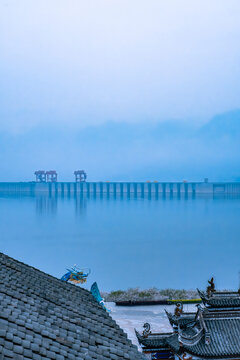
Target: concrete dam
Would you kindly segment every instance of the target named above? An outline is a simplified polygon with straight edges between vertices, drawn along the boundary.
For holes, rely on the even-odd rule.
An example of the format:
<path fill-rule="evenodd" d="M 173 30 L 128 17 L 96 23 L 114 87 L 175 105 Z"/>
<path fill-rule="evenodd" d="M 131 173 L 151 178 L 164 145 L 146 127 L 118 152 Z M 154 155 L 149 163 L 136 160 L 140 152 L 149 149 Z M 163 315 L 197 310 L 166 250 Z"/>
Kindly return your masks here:
<path fill-rule="evenodd" d="M 201 194 L 216 195 L 240 195 L 240 182 L 0 182 L 0 195 L 15 195 L 19 194 L 32 195 L 57 195 L 61 196 L 86 195 L 107 195 L 148 196 L 156 196 L 173 195 L 184 196 Z"/>

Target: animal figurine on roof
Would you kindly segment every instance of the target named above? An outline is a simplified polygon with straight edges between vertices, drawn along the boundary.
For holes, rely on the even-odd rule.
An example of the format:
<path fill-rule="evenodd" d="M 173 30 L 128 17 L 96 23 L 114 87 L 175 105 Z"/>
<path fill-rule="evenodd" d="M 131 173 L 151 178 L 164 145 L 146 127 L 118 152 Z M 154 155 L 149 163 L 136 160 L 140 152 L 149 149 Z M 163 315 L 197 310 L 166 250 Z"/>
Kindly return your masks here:
<path fill-rule="evenodd" d="M 183 312 L 183 303 L 177 303 L 175 309 L 174 313 L 175 315 L 175 316 L 179 317 Z"/>
<path fill-rule="evenodd" d="M 207 292 L 208 296 L 211 296 L 212 293 L 216 291 L 215 288 L 214 278 L 212 277 L 210 281 L 208 281 L 209 285 L 207 288 Z"/>
<path fill-rule="evenodd" d="M 67 268 L 68 272 L 62 276 L 61 280 L 62 280 L 66 282 L 70 281 L 76 284 L 82 283 L 80 284 L 86 283 L 88 277 L 90 273 L 90 269 L 86 268 L 82 269 L 79 269 L 75 264 L 72 268 L 68 269 Z"/>
<path fill-rule="evenodd" d="M 142 335 L 143 333 L 144 338 L 147 338 L 149 334 L 150 336 L 151 332 L 151 327 L 149 323 L 144 323 L 143 327 L 144 329 Z"/>

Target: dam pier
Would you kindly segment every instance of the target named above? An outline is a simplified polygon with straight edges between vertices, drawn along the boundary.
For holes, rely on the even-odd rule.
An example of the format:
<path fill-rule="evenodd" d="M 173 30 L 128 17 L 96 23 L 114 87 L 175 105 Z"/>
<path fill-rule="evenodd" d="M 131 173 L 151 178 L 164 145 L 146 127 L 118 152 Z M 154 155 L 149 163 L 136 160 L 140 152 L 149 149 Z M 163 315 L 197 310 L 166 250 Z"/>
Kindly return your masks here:
<path fill-rule="evenodd" d="M 187 195 L 207 194 L 236 195 L 240 195 L 240 182 L 168 182 L 84 182 L 59 182 L 0 182 L 0 194 L 17 194 L 42 195 L 40 194 L 65 196 L 82 195 L 116 195 L 139 196 L 153 196 L 176 195 L 180 196 L 182 195 L 189 196 Z"/>

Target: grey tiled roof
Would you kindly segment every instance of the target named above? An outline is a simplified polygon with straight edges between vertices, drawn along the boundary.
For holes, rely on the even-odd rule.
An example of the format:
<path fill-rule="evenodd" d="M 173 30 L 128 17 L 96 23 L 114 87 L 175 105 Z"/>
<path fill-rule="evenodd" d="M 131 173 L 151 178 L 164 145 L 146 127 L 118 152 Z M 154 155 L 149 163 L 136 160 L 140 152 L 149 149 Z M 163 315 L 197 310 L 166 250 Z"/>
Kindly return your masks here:
<path fill-rule="evenodd" d="M 230 313 L 227 316 L 221 317 L 221 314 L 210 314 L 207 312 L 203 315 L 204 327 L 200 326 L 199 319 L 193 327 L 187 327 L 178 332 L 180 334 L 172 333 L 152 334 L 145 338 L 138 333 L 137 336 L 140 344 L 147 349 L 160 349 L 168 347 L 175 353 L 181 354 L 185 352 L 189 353 L 197 357 L 206 359 L 213 358 L 240 358 L 240 313 L 236 314 L 236 312 Z M 205 341 L 208 336 L 209 342 Z"/>
<path fill-rule="evenodd" d="M 237 292 L 213 292 L 209 297 L 205 292 L 198 290 L 198 292 L 204 304 L 209 307 L 217 308 L 238 307 L 240 308 L 240 294 Z"/>
<path fill-rule="evenodd" d="M 172 326 L 184 326 L 193 322 L 196 316 L 196 312 L 182 312 L 180 316 L 176 316 L 176 315 L 169 312 L 165 310 L 166 314 L 171 325 Z"/>
<path fill-rule="evenodd" d="M 146 337 L 142 336 L 139 332 L 136 331 L 136 335 L 140 344 L 144 348 L 149 350 L 150 349 L 154 350 L 168 348 L 172 349 L 175 353 L 179 352 L 180 348 L 180 344 L 178 340 L 178 334 L 174 333 L 156 333 L 150 334 Z"/>
<path fill-rule="evenodd" d="M 146 339 L 138 333 L 138 339 L 144 350 L 157 348 L 159 349 L 168 347 L 175 353 L 181 354 L 185 352 L 193 355 L 196 357 L 204 359 L 228 358 L 240 358 L 240 310 L 238 306 L 234 307 L 215 308 L 198 306 L 198 312 L 193 320 L 192 314 L 186 314 L 186 316 L 190 321 L 181 323 L 178 319 L 178 326 L 177 333 L 171 333 L 150 334 Z M 234 297 L 234 293 L 225 293 L 223 294 L 215 294 L 218 298 Z M 182 314 L 179 319 L 183 316 Z"/>
<path fill-rule="evenodd" d="M 155 333 L 151 334 L 151 333 L 146 337 L 145 337 L 135 330 L 137 338 L 140 344 L 148 348 L 160 348 L 169 347 L 168 340 L 173 337 L 176 336 L 176 337 L 178 336 L 172 333 L 165 333 L 159 334 Z"/>
<path fill-rule="evenodd" d="M 210 337 L 209 345 L 205 343 L 205 336 L 204 333 L 200 340 L 195 344 L 190 346 L 185 344 L 183 344 L 184 349 L 190 353 L 200 357 L 206 358 L 219 357 L 240 357 L 240 318 L 220 318 L 218 319 L 204 319 L 206 326 L 207 332 Z"/>
<path fill-rule="evenodd" d="M 6 256 L 0 252 L 0 360 L 9 359 L 20 360 L 24 359 L 43 360 L 51 359 L 62 360 L 110 360 L 124 359 L 139 360 L 146 359 L 128 339 L 126 335 L 109 315 L 93 298 L 90 292 L 74 285 L 66 283 L 42 272 Z"/>

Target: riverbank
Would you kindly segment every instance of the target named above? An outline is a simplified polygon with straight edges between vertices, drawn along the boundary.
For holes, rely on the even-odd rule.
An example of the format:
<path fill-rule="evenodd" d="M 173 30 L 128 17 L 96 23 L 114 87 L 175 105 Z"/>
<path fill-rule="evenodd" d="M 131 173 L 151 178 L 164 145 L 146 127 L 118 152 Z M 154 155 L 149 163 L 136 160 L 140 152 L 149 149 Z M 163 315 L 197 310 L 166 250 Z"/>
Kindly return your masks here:
<path fill-rule="evenodd" d="M 108 302 L 113 302 L 117 303 L 122 302 L 129 302 L 129 305 L 136 303 L 151 302 L 158 302 L 166 303 L 170 301 L 174 303 L 174 299 L 175 300 L 193 301 L 199 298 L 199 296 L 196 290 L 172 289 L 162 289 L 152 288 L 143 290 L 138 288 L 131 288 L 127 290 L 118 290 L 110 292 L 103 292 L 102 297 Z"/>

